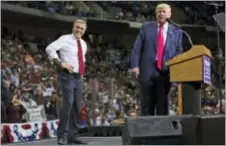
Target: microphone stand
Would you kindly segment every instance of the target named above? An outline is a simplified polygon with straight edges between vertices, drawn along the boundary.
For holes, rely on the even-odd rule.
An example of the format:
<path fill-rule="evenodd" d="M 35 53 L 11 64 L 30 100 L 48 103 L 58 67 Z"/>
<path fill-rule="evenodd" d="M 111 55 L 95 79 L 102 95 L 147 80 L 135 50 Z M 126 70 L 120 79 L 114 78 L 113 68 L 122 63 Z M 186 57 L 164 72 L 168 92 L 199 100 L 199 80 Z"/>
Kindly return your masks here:
<path fill-rule="evenodd" d="M 222 92 L 222 69 L 221 67 L 223 59 L 223 55 L 222 51 L 220 47 L 220 32 L 218 24 L 216 25 L 217 41 L 217 49 L 218 55 L 217 55 L 218 57 L 216 58 L 217 62 L 219 75 L 218 82 L 219 89 L 218 92 L 218 100 L 220 100 L 219 103 L 220 101 L 219 105 L 220 103 L 220 109 L 219 114 L 224 114 L 222 101 L 223 97 Z M 204 2 L 205 4 L 210 5 L 215 7 L 215 14 L 219 13 L 218 12 L 218 7 L 223 6 L 223 4 L 217 3 L 213 3 L 215 2 L 210 3 Z"/>
<path fill-rule="evenodd" d="M 181 29 L 180 29 L 185 36 L 187 37 L 190 47 L 191 49 L 193 47 L 193 43 L 191 37 L 185 30 Z M 167 19 L 168 22 L 172 24 L 178 28 L 181 28 L 179 25 L 170 19 Z"/>

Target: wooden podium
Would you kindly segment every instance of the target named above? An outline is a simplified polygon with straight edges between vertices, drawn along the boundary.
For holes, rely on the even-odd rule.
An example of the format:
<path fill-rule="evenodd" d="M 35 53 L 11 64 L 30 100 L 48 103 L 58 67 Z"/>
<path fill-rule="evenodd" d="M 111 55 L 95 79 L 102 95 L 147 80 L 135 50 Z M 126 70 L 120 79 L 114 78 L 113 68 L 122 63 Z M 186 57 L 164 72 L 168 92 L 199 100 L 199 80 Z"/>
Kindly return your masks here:
<path fill-rule="evenodd" d="M 179 114 L 186 114 L 201 115 L 201 84 L 203 83 L 210 84 L 211 82 L 211 58 L 212 56 L 210 51 L 203 45 L 194 45 L 190 50 L 181 54 L 166 62 L 166 65 L 169 66 L 170 72 L 170 82 L 174 82 L 179 83 L 178 92 L 178 100 Z"/>

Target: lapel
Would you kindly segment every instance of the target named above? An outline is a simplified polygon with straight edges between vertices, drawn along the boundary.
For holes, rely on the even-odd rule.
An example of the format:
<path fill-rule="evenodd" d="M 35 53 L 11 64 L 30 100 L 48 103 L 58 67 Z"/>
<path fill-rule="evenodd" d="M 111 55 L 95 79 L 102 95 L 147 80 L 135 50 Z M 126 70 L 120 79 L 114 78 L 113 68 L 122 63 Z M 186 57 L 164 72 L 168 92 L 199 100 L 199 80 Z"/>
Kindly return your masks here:
<path fill-rule="evenodd" d="M 153 36 L 154 40 L 153 40 L 155 55 L 157 52 L 157 38 L 158 30 L 158 26 L 157 21 L 154 26 L 153 32 Z"/>

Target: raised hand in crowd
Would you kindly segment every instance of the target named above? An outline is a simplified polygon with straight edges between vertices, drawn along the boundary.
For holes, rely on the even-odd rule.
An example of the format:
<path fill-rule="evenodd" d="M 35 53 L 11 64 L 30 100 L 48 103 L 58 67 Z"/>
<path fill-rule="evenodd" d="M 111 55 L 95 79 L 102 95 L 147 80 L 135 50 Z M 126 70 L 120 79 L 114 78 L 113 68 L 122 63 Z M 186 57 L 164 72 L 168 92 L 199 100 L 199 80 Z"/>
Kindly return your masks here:
<path fill-rule="evenodd" d="M 11 103 L 16 106 L 21 105 L 21 100 L 20 100 L 18 95 L 16 94 L 14 94 L 12 99 Z"/>

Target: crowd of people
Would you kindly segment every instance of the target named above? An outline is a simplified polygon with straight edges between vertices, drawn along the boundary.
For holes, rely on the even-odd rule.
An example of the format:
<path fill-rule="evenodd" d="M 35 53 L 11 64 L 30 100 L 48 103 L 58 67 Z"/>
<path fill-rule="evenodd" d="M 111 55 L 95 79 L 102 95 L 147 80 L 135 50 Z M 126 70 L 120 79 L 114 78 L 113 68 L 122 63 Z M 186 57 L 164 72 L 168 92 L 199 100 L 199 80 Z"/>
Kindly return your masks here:
<path fill-rule="evenodd" d="M 1 79 L 2 83 L 1 90 L 1 95 L 2 123 L 15 123 L 26 122 L 26 112 L 28 108 L 35 107 L 43 104 L 46 114 L 48 120 L 58 119 L 62 96 L 59 89 L 58 76 L 59 75 L 55 68 L 50 62 L 45 52 L 45 46 L 55 38 L 47 40 L 43 38 L 36 38 L 32 36 L 28 36 L 20 31 L 18 32 L 12 32 L 9 28 L 5 27 L 2 29 L 1 58 Z M 127 48 L 116 39 L 108 42 L 104 42 L 101 35 L 97 35 L 89 34 L 85 39 L 88 45 L 88 54 L 86 65 L 86 70 L 84 86 L 84 96 L 83 105 L 87 112 L 82 116 L 87 116 L 89 125 L 93 125 L 98 126 L 103 125 L 122 124 L 125 116 L 138 116 L 140 111 L 139 96 L 139 84 L 132 76 L 130 68 L 130 52 L 131 48 L 127 47 Z M 219 100 L 217 96 L 218 89 L 213 85 L 203 87 L 203 99 L 202 97 L 203 114 L 215 114 L 219 113 Z M 169 93 L 170 105 L 170 115 L 177 114 L 177 84 L 173 84 Z M 225 98 L 225 92 L 223 89 L 222 93 Z"/>
<path fill-rule="evenodd" d="M 43 104 L 47 116 L 47 120 L 58 119 L 59 111 L 61 104 L 61 92 L 59 89 L 58 78 L 58 74 L 53 65 L 51 65 L 45 52 L 45 46 L 52 40 L 42 40 L 29 36 L 25 35 L 21 32 L 11 32 L 9 28 L 4 28 L 2 38 L 2 57 L 1 66 L 2 92 L 1 96 L 2 104 L 2 123 L 15 123 L 26 122 L 26 112 L 28 108 L 35 107 Z M 101 43 L 97 44 L 93 35 L 89 35 L 87 39 L 90 48 L 88 55 L 90 56 L 86 63 L 86 72 L 84 86 L 84 105 L 88 111 L 89 123 L 92 125 L 102 125 L 103 122 L 107 125 L 111 124 L 119 119 L 124 117 L 124 114 L 130 115 L 130 113 L 137 112 L 139 111 L 139 104 L 137 100 L 138 92 L 135 90 L 137 85 L 135 81 L 134 82 L 128 72 L 129 62 L 129 55 L 128 51 L 120 52 L 120 48 L 123 47 L 113 41 L 110 43 Z M 93 100 L 98 101 L 94 106 Z"/>
<path fill-rule="evenodd" d="M 2 58 L 1 65 L 1 77 L 2 85 L 1 89 L 2 109 L 2 122 L 13 123 L 25 122 L 26 118 L 26 110 L 29 108 L 41 105 L 45 105 L 45 110 L 50 117 L 47 119 L 52 119 L 57 118 L 57 103 L 59 100 L 57 75 L 47 62 L 47 58 L 43 55 L 37 47 L 37 44 L 33 43 L 34 42 L 25 43 L 26 41 L 20 33 L 14 34 L 9 31 L 5 31 L 2 37 L 2 41 L 1 45 L 2 49 L 1 58 Z"/>
<path fill-rule="evenodd" d="M 90 9 L 85 9 L 81 7 L 76 7 L 75 3 L 77 2 L 71 1 L 35 1 L 30 2 L 28 1 L 24 2 L 14 1 L 8 1 L 7 3 L 18 5 L 25 7 L 38 9 L 46 12 L 50 12 L 55 13 L 72 16 L 87 17 L 96 17 L 97 14 L 96 13 L 89 10 Z"/>
<path fill-rule="evenodd" d="M 190 24 L 209 25 L 215 25 L 213 17 L 213 14 L 214 16 L 216 12 L 215 11 L 214 6 L 211 6 L 207 4 L 209 2 L 203 3 L 205 2 L 198 2 L 198 1 L 193 3 L 187 2 L 182 2 L 184 3 L 178 2 L 174 2 L 175 5 L 182 10 L 185 14 L 189 16 L 189 19 L 186 20 L 186 23 Z M 218 14 L 220 11 L 224 11 L 224 7 L 220 7 Z"/>
<path fill-rule="evenodd" d="M 132 21 L 140 22 L 149 21 L 155 20 L 155 6 L 159 3 L 156 1 L 145 1 L 147 2 L 141 1 L 102 1 L 100 2 L 94 2 L 97 4 L 105 11 L 109 14 L 107 19 L 125 20 Z M 87 1 L 82 3 L 87 7 L 78 7 L 78 2 L 68 1 L 43 1 L 31 2 L 27 1 L 25 2 L 7 1 L 7 3 L 20 5 L 26 7 L 38 9 L 48 12 L 58 13 L 60 14 L 73 16 L 86 17 L 99 17 L 99 16 L 103 17 L 104 16 L 99 14 L 94 10 L 87 5 L 86 6 Z M 215 24 L 212 16 L 215 14 L 214 6 L 210 6 L 203 2 L 170 2 L 169 1 L 170 5 L 174 5 L 189 17 L 185 23 L 192 24 L 209 25 L 213 25 Z M 218 8 L 218 12 L 224 11 L 224 6 Z"/>

